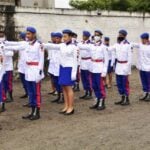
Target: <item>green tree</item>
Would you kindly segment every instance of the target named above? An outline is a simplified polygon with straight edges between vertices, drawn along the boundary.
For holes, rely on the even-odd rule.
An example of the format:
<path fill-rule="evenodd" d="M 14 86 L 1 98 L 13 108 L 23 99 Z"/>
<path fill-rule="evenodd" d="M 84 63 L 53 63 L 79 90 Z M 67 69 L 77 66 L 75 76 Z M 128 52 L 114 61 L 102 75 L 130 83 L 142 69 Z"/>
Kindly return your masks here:
<path fill-rule="evenodd" d="M 144 12 L 150 12 L 150 0 L 89 0 L 85 1 L 81 0 L 71 0 L 70 3 L 71 6 L 77 9 L 82 10 L 88 10 L 88 11 L 101 9 L 102 10 L 111 10 L 128 11 L 134 11 L 146 13 Z"/>
<path fill-rule="evenodd" d="M 130 5 L 129 10 L 131 11 L 144 12 L 142 13 L 149 12 L 150 12 L 150 0 L 129 0 Z"/>

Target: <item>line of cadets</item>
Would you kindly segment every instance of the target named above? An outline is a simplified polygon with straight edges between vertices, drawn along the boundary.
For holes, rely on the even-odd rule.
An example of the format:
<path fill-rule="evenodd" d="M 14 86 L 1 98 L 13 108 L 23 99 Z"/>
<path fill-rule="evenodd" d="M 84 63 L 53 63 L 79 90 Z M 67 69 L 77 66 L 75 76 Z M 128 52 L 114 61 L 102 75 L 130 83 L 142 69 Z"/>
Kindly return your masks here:
<path fill-rule="evenodd" d="M 82 99 L 92 99 L 92 92 L 94 92 L 95 98 L 95 103 L 89 108 L 92 109 L 101 110 L 105 109 L 105 102 L 106 94 L 105 87 L 110 88 L 112 85 L 112 73 L 115 69 L 117 88 L 122 99 L 114 104 L 125 106 L 130 104 L 129 95 L 130 94 L 129 81 L 128 77 L 131 73 L 132 57 L 133 48 L 138 49 L 138 62 L 137 67 L 140 73 L 141 81 L 144 93 L 140 100 L 145 101 L 150 101 L 150 49 L 149 34 L 144 32 L 141 36 L 141 43 L 129 43 L 127 40 L 127 30 L 121 30 L 119 31 L 116 44 L 112 46 L 109 45 L 109 38 L 105 37 L 103 42 L 102 39 L 103 33 L 99 30 L 95 30 L 94 36 L 91 37 L 90 31 L 83 31 L 83 38 L 81 42 L 77 42 L 77 35 L 68 29 L 62 31 L 62 32 L 51 33 L 51 42 L 45 43 L 40 43 L 36 37 L 36 29 L 33 27 L 27 27 L 26 33 L 20 33 L 20 37 L 22 40 L 18 42 L 11 42 L 5 40 L 3 31 L 0 35 L 1 44 L 0 59 L 1 63 L 0 68 L 0 98 L 2 105 L 1 112 L 5 111 L 6 93 L 8 90 L 9 96 L 8 101 L 12 101 L 12 62 L 13 51 L 19 51 L 19 58 L 18 69 L 23 86 L 25 90 L 25 94 L 20 98 L 25 98 L 29 95 L 29 104 L 31 107 L 31 113 L 22 117 L 24 119 L 35 120 L 40 118 L 41 92 L 41 81 L 44 77 L 43 69 L 44 67 L 44 50 L 48 51 L 49 66 L 48 71 L 51 77 L 53 91 L 49 94 L 53 94 L 56 89 L 58 98 L 51 102 L 64 102 L 64 107 L 59 113 L 65 115 L 70 115 L 74 114 L 74 94 L 73 90 L 79 91 L 80 74 L 84 91 L 85 91 L 84 95 L 79 98 Z M 9 66 L 7 69 L 6 65 Z"/>

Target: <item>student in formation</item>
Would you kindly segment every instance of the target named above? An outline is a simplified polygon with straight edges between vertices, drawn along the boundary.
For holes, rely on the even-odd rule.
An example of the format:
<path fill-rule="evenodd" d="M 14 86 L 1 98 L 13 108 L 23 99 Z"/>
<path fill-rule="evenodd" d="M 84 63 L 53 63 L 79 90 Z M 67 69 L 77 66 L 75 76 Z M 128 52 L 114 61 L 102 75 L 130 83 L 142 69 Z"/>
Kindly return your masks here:
<path fill-rule="evenodd" d="M 27 27 L 26 32 L 26 36 L 27 40 L 26 44 L 20 44 L 19 41 L 17 46 L 5 46 L 5 51 L 10 51 L 14 50 L 19 51 L 24 50 L 25 52 L 25 59 L 26 63 L 25 74 L 25 78 L 27 82 L 28 89 L 28 93 L 31 107 L 31 113 L 27 115 L 22 117 L 23 119 L 36 120 L 40 118 L 41 97 L 41 81 L 44 77 L 43 71 L 44 61 L 44 50 L 39 42 L 36 37 L 36 29 L 33 27 Z"/>
<path fill-rule="evenodd" d="M 93 46 L 92 44 L 91 51 L 91 59 L 90 70 L 92 78 L 92 85 L 95 95 L 96 99 L 95 100 L 94 105 L 91 106 L 90 109 L 104 110 L 105 108 L 105 101 L 106 95 L 105 86 L 103 80 L 103 78 L 106 78 L 107 71 L 108 65 L 108 49 L 106 45 L 102 43 L 97 41 Z"/>
<path fill-rule="evenodd" d="M 52 63 L 53 61 L 52 54 L 53 56 L 54 51 L 48 51 L 48 58 L 49 62 L 48 67 L 48 73 L 50 77 L 50 81 L 51 89 L 49 93 L 47 94 L 52 95 L 57 95 L 56 88 L 54 84 L 54 72 L 53 74 L 54 67 L 53 69 L 54 64 Z M 51 37 L 51 41 L 50 39 L 49 43 L 54 43 L 55 44 L 56 43 L 55 38 L 56 40 L 55 36 L 55 32 L 51 32 L 50 37 Z"/>
<path fill-rule="evenodd" d="M 137 44 L 139 43 L 133 43 L 131 44 L 133 47 L 138 49 L 138 60 L 137 67 L 139 71 L 141 81 L 143 92 L 144 92 L 142 97 L 139 98 L 140 101 L 150 101 L 150 48 L 149 33 L 143 33 L 143 35 L 142 33 L 140 37 L 141 39 L 141 43 Z"/>
<path fill-rule="evenodd" d="M 65 103 L 64 107 L 60 113 L 66 115 L 70 115 L 74 114 L 74 93 L 72 87 L 73 86 L 76 79 L 77 69 L 77 47 L 72 41 L 72 31 L 68 29 L 64 29 L 66 30 L 63 30 L 63 42 L 65 43 L 58 44 L 46 43 L 48 44 L 43 44 L 44 48 L 45 48 L 51 51 L 52 50 L 60 51 L 60 56 L 61 54 L 60 61 L 59 79 L 59 83 L 62 87 Z"/>
<path fill-rule="evenodd" d="M 14 53 L 11 51 L 7 52 L 4 52 L 3 60 L 3 64 L 5 69 L 5 73 L 3 77 L 3 88 L 7 97 L 6 102 L 12 102 L 13 100 L 13 57 Z M 5 42 L 6 40 L 5 33 L 3 32 L 0 33 L 1 35 L 0 34 L 1 40 L 1 42 Z"/>
<path fill-rule="evenodd" d="M 24 89 L 24 95 L 20 97 L 21 99 L 29 97 L 28 96 L 27 81 L 26 82 L 25 75 L 26 61 L 24 55 L 25 57 L 25 51 L 19 51 L 18 56 L 19 54 L 18 65 L 18 70 L 21 81 Z M 26 44 L 26 32 L 21 32 L 19 36 L 20 40 L 20 42 L 23 42 L 21 43 L 25 42 Z"/>
<path fill-rule="evenodd" d="M 89 45 L 91 45 L 90 37 L 91 35 L 89 31 L 83 31 L 83 37 L 82 35 L 83 41 L 79 43 L 78 42 L 80 57 L 80 65 L 81 79 L 84 91 L 85 91 L 85 94 L 79 98 L 82 99 L 91 99 L 92 97 L 92 87 L 91 78 L 91 74 L 89 70 L 91 68 L 89 68 L 91 60 L 90 49 L 89 50 Z"/>
<path fill-rule="evenodd" d="M 75 83 L 73 87 L 74 92 L 79 92 L 80 90 L 80 56 L 79 51 L 78 49 L 77 54 L 78 66 L 76 79 Z M 72 41 L 76 46 L 78 44 L 77 37 L 78 37 L 77 33 L 73 32 L 72 35 Z"/>
<path fill-rule="evenodd" d="M 0 113 L 4 112 L 6 110 L 5 105 L 6 100 L 6 96 L 3 86 L 3 81 L 2 80 L 5 72 L 4 63 L 3 65 L 4 53 L 4 44 L 2 39 L 4 38 L 2 37 L 1 36 L 1 32 L 3 35 L 3 31 L 0 31 Z"/>
<path fill-rule="evenodd" d="M 79 43 L 78 46 L 80 50 L 80 53 L 82 53 L 82 51 L 86 49 L 91 59 L 90 60 L 89 67 L 89 71 L 91 75 L 92 87 L 94 91 L 96 99 L 95 100 L 94 105 L 91 106 L 90 109 L 94 109 L 101 110 L 105 109 L 105 99 L 106 95 L 105 91 L 105 87 L 103 83 L 103 77 L 106 77 L 108 62 L 108 52 L 107 47 L 103 44 L 102 44 L 100 36 L 101 36 L 99 33 L 99 38 L 96 38 L 95 44 L 90 43 L 85 45 L 86 44 Z M 86 34 L 89 35 L 89 33 L 88 31 L 84 31 L 83 34 L 84 37 Z M 95 35 L 96 37 L 98 36 L 96 35 Z"/>
<path fill-rule="evenodd" d="M 55 49 L 48 52 L 52 53 L 51 54 L 50 65 L 52 66 L 49 68 L 49 72 L 53 75 L 53 82 L 55 89 L 56 87 L 57 94 L 57 98 L 51 101 L 53 103 L 62 103 L 64 102 L 64 98 L 62 93 L 62 89 L 59 83 L 59 76 L 60 64 L 60 60 L 61 54 L 60 56 L 60 51 L 56 51 Z M 62 43 L 62 34 L 60 32 L 56 32 L 52 35 L 55 37 L 55 44 L 59 44 Z"/>
<path fill-rule="evenodd" d="M 130 44 L 127 40 L 127 31 L 125 30 L 120 30 L 119 33 L 117 40 L 117 43 L 113 46 L 112 46 L 110 50 L 112 50 L 113 58 L 112 65 L 112 67 L 115 62 L 115 58 L 117 62 L 116 65 L 115 72 L 116 76 L 116 80 L 119 93 L 121 96 L 121 100 L 117 102 L 115 102 L 116 105 L 120 105 L 125 106 L 130 104 L 129 96 L 130 92 L 129 80 L 129 76 L 131 73 L 132 54 L 132 48 Z"/>
<path fill-rule="evenodd" d="M 109 61 L 107 71 L 106 79 L 105 80 L 105 84 L 107 88 L 111 88 L 112 86 L 112 80 L 113 66 L 111 66 L 112 58 L 112 51 L 110 50 L 108 50 L 108 55 Z M 105 44 L 108 48 L 110 45 L 110 38 L 109 37 L 105 37 L 104 40 L 104 46 Z"/>

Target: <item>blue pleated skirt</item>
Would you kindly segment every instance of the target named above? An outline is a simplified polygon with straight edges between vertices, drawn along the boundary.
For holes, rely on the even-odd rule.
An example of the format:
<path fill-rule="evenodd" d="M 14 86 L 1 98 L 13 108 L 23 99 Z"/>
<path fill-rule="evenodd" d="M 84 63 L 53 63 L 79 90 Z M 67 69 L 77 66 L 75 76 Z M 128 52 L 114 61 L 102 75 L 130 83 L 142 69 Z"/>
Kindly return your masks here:
<path fill-rule="evenodd" d="M 72 67 L 66 67 L 60 66 L 59 82 L 59 84 L 62 86 L 73 86 L 75 81 L 72 81 L 71 77 L 72 71 Z"/>

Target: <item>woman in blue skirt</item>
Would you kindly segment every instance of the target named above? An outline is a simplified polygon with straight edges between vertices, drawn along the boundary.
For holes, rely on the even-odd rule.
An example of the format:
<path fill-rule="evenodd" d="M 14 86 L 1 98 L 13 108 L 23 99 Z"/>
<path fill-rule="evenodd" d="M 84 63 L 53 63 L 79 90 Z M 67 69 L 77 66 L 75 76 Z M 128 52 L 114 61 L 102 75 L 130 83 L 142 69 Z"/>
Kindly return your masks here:
<path fill-rule="evenodd" d="M 72 31 L 68 29 L 64 30 L 63 31 L 63 42 L 65 43 L 58 44 L 46 43 L 48 44 L 43 44 L 46 49 L 51 50 L 60 50 L 61 54 L 60 63 L 59 80 L 59 83 L 62 87 L 63 92 L 64 96 L 65 103 L 64 107 L 60 113 L 66 115 L 70 115 L 74 113 L 74 93 L 72 87 L 73 86 L 76 79 L 77 67 L 77 47 L 72 41 Z"/>

